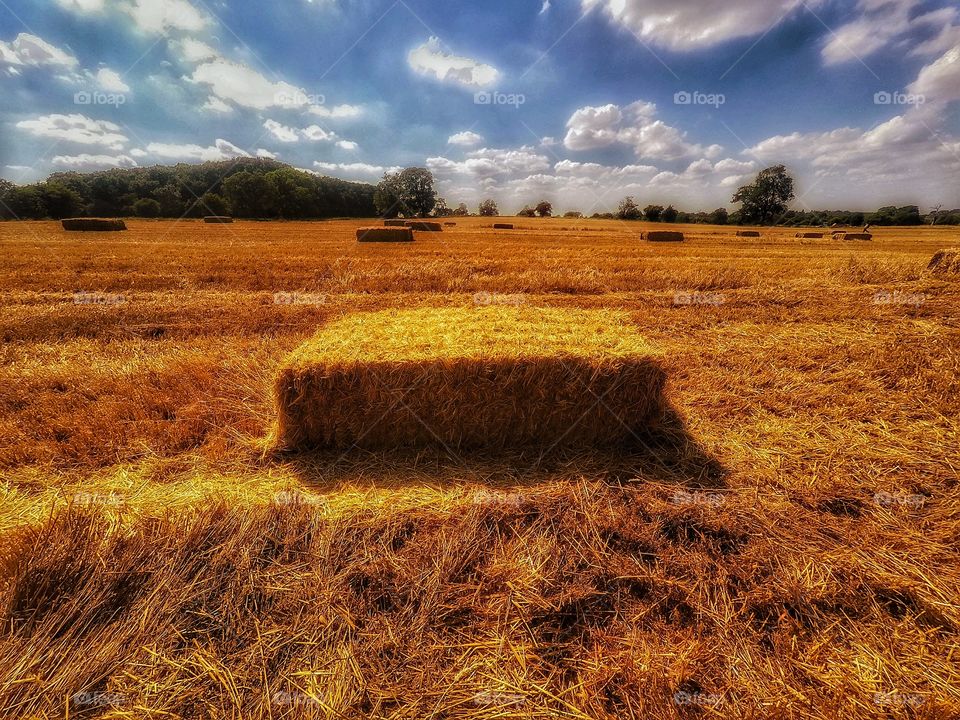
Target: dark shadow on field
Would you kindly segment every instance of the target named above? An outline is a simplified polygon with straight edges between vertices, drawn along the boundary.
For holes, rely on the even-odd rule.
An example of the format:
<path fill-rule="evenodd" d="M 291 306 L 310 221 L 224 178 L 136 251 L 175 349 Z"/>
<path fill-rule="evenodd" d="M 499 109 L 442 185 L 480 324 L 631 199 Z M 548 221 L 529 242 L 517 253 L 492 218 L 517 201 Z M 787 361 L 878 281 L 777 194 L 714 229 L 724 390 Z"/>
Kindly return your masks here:
<path fill-rule="evenodd" d="M 408 488 L 412 485 L 436 487 L 476 484 L 505 488 L 560 481 L 601 480 L 615 485 L 647 482 L 671 485 L 692 490 L 723 489 L 727 470 L 689 431 L 682 417 L 668 405 L 661 417 L 648 427 L 630 431 L 627 443 L 589 448 L 565 443 L 554 447 L 531 447 L 499 449 L 454 449 L 439 443 L 429 447 L 367 448 L 331 449 L 273 453 L 268 460 L 292 470 L 306 488 L 319 492 L 331 491 L 345 486 L 379 488 Z"/>

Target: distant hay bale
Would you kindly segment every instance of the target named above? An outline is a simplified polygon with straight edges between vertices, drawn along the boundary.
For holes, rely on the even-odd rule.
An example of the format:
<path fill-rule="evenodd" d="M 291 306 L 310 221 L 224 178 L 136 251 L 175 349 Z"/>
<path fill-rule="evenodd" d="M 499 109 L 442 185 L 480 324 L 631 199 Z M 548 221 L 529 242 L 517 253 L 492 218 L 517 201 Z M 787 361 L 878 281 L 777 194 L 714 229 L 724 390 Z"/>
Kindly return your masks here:
<path fill-rule="evenodd" d="M 821 239 L 824 237 L 824 233 L 808 232 L 798 232 L 796 235 L 797 238 L 808 239 Z"/>
<path fill-rule="evenodd" d="M 356 236 L 358 242 L 413 242 L 414 238 L 412 230 L 406 227 L 366 227 L 357 229 Z"/>
<path fill-rule="evenodd" d="M 684 242 L 684 233 L 677 231 L 648 231 L 646 232 L 642 232 L 640 236 L 641 240 L 652 242 Z"/>
<path fill-rule="evenodd" d="M 229 216 L 205 216 L 203 219 L 205 223 L 212 224 L 228 224 L 233 223 L 233 218 Z"/>
<path fill-rule="evenodd" d="M 960 275 L 960 248 L 949 248 L 936 252 L 927 267 L 927 269 L 931 274 L 938 275 Z"/>
<path fill-rule="evenodd" d="M 834 231 L 832 236 L 832 240 L 839 241 L 845 240 L 847 235 L 847 231 Z"/>
<path fill-rule="evenodd" d="M 442 232 L 442 226 L 439 222 L 421 221 L 407 221 L 406 226 L 414 231 L 423 232 Z"/>
<path fill-rule="evenodd" d="M 497 229 L 510 230 L 514 229 L 514 225 L 510 223 L 494 223 L 492 228 Z"/>
<path fill-rule="evenodd" d="M 384 226 L 391 227 L 398 226 L 402 227 L 406 227 L 408 221 L 401 219 L 388 219 L 384 221 Z"/>
<path fill-rule="evenodd" d="M 758 231 L 741 230 L 736 233 L 736 237 L 761 237 L 761 233 Z"/>
<path fill-rule="evenodd" d="M 444 223 L 445 226 L 455 226 L 458 224 L 455 222 L 449 222 L 449 221 Z"/>
<path fill-rule="evenodd" d="M 425 447 L 478 448 L 590 446 L 624 442 L 659 418 L 663 410 L 665 374 L 660 365 L 660 357 L 635 331 L 626 312 L 554 309 L 508 306 L 473 307 L 356 313 L 332 323 L 283 361 L 274 387 L 278 418 L 276 430 L 277 447 L 286 449 Z"/>
<path fill-rule="evenodd" d="M 873 235 L 869 233 L 844 233 L 842 238 L 837 238 L 835 234 L 834 239 L 850 240 L 857 241 L 872 241 Z"/>
<path fill-rule="evenodd" d="M 120 219 L 88 218 L 72 218 L 61 220 L 63 229 L 67 231 L 123 231 L 127 229 L 124 220 Z"/>

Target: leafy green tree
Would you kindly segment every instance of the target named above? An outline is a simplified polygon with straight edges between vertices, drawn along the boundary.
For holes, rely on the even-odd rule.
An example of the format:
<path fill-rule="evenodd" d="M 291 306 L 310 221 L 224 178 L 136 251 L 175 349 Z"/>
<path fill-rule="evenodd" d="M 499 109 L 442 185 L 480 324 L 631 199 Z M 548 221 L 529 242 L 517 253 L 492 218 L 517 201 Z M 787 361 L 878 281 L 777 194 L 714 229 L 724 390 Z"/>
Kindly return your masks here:
<path fill-rule="evenodd" d="M 178 189 L 174 185 L 167 184 L 158 188 L 152 193 L 153 198 L 157 200 L 160 206 L 160 215 L 164 217 L 171 217 L 180 218 L 183 214 L 185 208 Z"/>
<path fill-rule="evenodd" d="M 56 181 L 48 181 L 40 186 L 40 190 L 46 210 L 46 214 L 53 219 L 61 219 L 75 216 L 79 214 L 83 206 L 82 197 L 74 190 Z"/>
<path fill-rule="evenodd" d="M 481 216 L 499 216 L 499 210 L 496 202 L 492 199 L 485 199 L 479 204 L 478 213 Z"/>
<path fill-rule="evenodd" d="M 386 218 L 395 218 L 402 214 L 406 215 L 410 212 L 403 203 L 399 174 L 393 174 L 385 173 L 382 180 L 377 186 L 373 198 L 376 209 L 377 215 Z"/>
<path fill-rule="evenodd" d="M 537 204 L 535 209 L 535 213 L 540 217 L 550 217 L 553 211 L 551 202 L 546 201 L 542 201 Z"/>
<path fill-rule="evenodd" d="M 518 217 L 536 217 L 536 211 L 528 206 L 524 206 L 524 208 L 517 213 Z"/>
<path fill-rule="evenodd" d="M 678 211 L 671 205 L 663 210 L 660 216 L 661 221 L 667 223 L 671 223 L 676 222 L 678 215 Z"/>
<path fill-rule="evenodd" d="M 160 203 L 156 200 L 151 198 L 141 198 L 135 202 L 133 208 L 134 212 L 138 217 L 151 218 L 160 217 L 161 209 Z"/>
<path fill-rule="evenodd" d="M 637 220 L 641 218 L 642 213 L 633 196 L 628 196 L 619 203 L 617 214 L 617 217 L 622 220 Z"/>
<path fill-rule="evenodd" d="M 726 208 L 718 208 L 709 215 L 708 222 L 715 225 L 725 225 L 728 223 L 729 215 Z"/>
<path fill-rule="evenodd" d="M 270 217 L 272 212 L 272 190 L 264 175 L 243 171 L 228 178 L 223 184 L 223 189 L 230 206 L 238 217 Z"/>
<path fill-rule="evenodd" d="M 20 219 L 41 219 L 47 216 L 47 213 L 42 194 L 36 185 L 32 185 L 15 187 L 10 197 L 10 207 L 16 217 Z"/>
<path fill-rule="evenodd" d="M 467 207 L 465 203 L 460 203 L 457 208 L 457 209 L 453 211 L 453 215 L 458 216 L 468 216 L 469 212 Z"/>
<path fill-rule="evenodd" d="M 16 187 L 13 183 L 0 177 L 0 219 L 9 219 L 13 217 L 13 212 L 11 208 L 12 197 Z"/>
<path fill-rule="evenodd" d="M 741 204 L 740 214 L 742 224 L 757 224 L 768 225 L 776 223 L 787 210 L 788 203 L 795 198 L 794 183 L 785 166 L 781 164 L 764 169 L 758 175 L 753 184 L 740 187 L 732 198 L 732 202 Z"/>
<path fill-rule="evenodd" d="M 644 210 L 644 217 L 649 222 L 659 222 L 664 208 L 658 205 L 648 205 Z"/>
<path fill-rule="evenodd" d="M 409 167 L 396 174 L 385 174 L 374 195 L 374 201 L 378 214 L 384 217 L 394 217 L 401 215 L 408 217 L 427 217 L 435 207 L 437 200 L 432 173 L 425 168 Z"/>

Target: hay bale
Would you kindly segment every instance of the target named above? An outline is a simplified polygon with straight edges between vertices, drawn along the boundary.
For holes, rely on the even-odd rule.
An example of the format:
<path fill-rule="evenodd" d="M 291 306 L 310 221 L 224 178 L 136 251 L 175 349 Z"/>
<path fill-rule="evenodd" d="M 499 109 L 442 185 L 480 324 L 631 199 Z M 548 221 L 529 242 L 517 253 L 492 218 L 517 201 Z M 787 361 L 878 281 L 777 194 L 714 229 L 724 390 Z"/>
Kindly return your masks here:
<path fill-rule="evenodd" d="M 228 224 L 233 223 L 233 218 L 229 216 L 215 216 L 205 216 L 203 219 L 205 223 L 214 224 Z"/>
<path fill-rule="evenodd" d="M 413 242 L 414 238 L 413 233 L 410 228 L 404 227 L 367 227 L 357 229 L 356 236 L 358 242 Z"/>
<path fill-rule="evenodd" d="M 684 242 L 684 233 L 677 231 L 648 231 L 646 232 L 642 232 L 640 236 L 641 240 L 652 242 Z"/>
<path fill-rule="evenodd" d="M 832 236 L 832 240 L 839 241 L 845 240 L 847 235 L 847 231 L 834 231 Z"/>
<path fill-rule="evenodd" d="M 406 227 L 407 221 L 403 219 L 388 219 L 384 221 L 384 226 L 391 227 Z"/>
<path fill-rule="evenodd" d="M 509 223 L 494 223 L 492 227 L 495 229 L 511 230 L 514 229 L 514 225 Z"/>
<path fill-rule="evenodd" d="M 927 270 L 934 275 L 960 275 L 960 248 L 949 248 L 936 252 L 927 267 Z"/>
<path fill-rule="evenodd" d="M 124 220 L 120 219 L 88 218 L 72 218 L 61 220 L 62 228 L 67 231 L 123 231 L 127 229 Z"/>
<path fill-rule="evenodd" d="M 449 221 L 444 223 L 445 226 L 455 226 L 458 224 L 455 222 L 449 222 Z"/>
<path fill-rule="evenodd" d="M 507 306 L 473 307 L 356 313 L 328 325 L 283 362 L 274 388 L 278 417 L 276 439 L 279 449 L 436 446 L 475 448 L 590 446 L 630 441 L 632 433 L 650 425 L 663 412 L 665 375 L 658 354 L 636 333 L 627 313 L 615 311 L 573 310 Z"/>
<path fill-rule="evenodd" d="M 761 232 L 757 231 L 739 230 L 736 234 L 737 237 L 761 237 Z"/>
<path fill-rule="evenodd" d="M 869 233 L 844 233 L 842 238 L 838 238 L 843 240 L 864 241 L 872 241 L 873 235 Z M 835 235 L 835 239 L 837 239 Z"/>
<path fill-rule="evenodd" d="M 797 238 L 808 239 L 821 239 L 824 237 L 824 233 L 808 232 L 798 232 L 796 235 Z"/>
<path fill-rule="evenodd" d="M 424 221 L 420 220 L 418 221 L 407 221 L 406 226 L 414 231 L 423 232 L 442 232 L 442 225 L 438 222 Z"/>

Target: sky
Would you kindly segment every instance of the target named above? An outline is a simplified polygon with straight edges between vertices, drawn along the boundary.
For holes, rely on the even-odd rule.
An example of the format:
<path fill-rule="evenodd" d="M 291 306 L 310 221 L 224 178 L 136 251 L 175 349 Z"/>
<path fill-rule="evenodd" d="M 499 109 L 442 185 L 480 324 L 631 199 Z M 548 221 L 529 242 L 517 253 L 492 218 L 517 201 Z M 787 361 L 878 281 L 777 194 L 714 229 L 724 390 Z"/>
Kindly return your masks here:
<path fill-rule="evenodd" d="M 785 163 L 796 179 L 797 209 L 873 209 L 888 204 L 960 207 L 960 10 L 955 0 L 305 0 L 0 0 L 0 176 L 24 184 L 62 170 L 98 170 L 257 156 L 274 158 L 311 172 L 374 183 L 386 172 L 413 165 L 430 168 L 449 206 L 494 198 L 505 213 L 546 198 L 560 211 L 607 212 L 623 197 L 696 211 L 731 206 L 731 194 L 766 165 Z"/>

